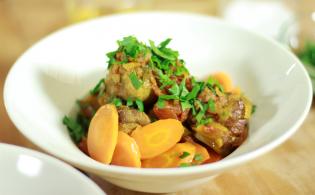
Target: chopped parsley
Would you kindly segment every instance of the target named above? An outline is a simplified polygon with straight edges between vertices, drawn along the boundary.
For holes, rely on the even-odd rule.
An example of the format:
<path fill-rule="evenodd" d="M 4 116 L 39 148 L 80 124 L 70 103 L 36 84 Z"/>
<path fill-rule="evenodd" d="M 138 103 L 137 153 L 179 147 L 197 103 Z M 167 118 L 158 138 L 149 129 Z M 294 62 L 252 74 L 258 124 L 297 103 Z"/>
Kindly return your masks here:
<path fill-rule="evenodd" d="M 172 95 L 179 96 L 180 92 L 180 89 L 178 85 L 176 84 L 178 83 L 174 83 L 170 89 L 169 87 L 169 91 Z"/>
<path fill-rule="evenodd" d="M 133 100 L 129 97 L 126 102 L 126 106 L 131 107 L 129 106 L 133 106 Z"/>
<path fill-rule="evenodd" d="M 179 157 L 179 158 L 183 159 L 189 156 L 190 154 L 191 153 L 184 151 Z"/>
<path fill-rule="evenodd" d="M 126 55 L 135 58 L 140 53 L 144 53 L 147 49 L 147 47 L 143 44 L 138 41 L 134 36 L 127 36 L 129 37 L 124 37 L 122 41 L 119 41 L 117 42 L 119 46 L 119 51 L 123 51 Z"/>
<path fill-rule="evenodd" d="M 197 161 L 202 161 L 203 159 L 202 155 L 201 154 L 197 154 L 194 156 L 194 160 Z"/>
<path fill-rule="evenodd" d="M 90 90 L 90 94 L 93 95 L 95 95 L 99 93 L 100 92 L 103 85 L 105 86 L 105 82 L 103 81 L 105 81 L 103 77 L 96 85 L 94 88 Z"/>
<path fill-rule="evenodd" d="M 209 108 L 211 112 L 215 112 L 215 104 L 214 100 L 210 99 L 209 99 L 208 103 L 207 103 Z"/>
<path fill-rule="evenodd" d="M 153 41 L 149 40 L 150 45 L 153 52 L 153 53 L 162 58 L 172 61 L 176 60 L 178 56 L 178 52 L 165 47 L 166 46 L 164 43 L 163 45 L 165 45 L 164 47 L 156 47 Z"/>
<path fill-rule="evenodd" d="M 135 102 L 139 111 L 144 112 L 144 106 L 143 102 L 139 99 L 136 99 Z"/>
<path fill-rule="evenodd" d="M 163 49 L 164 48 L 169 44 L 172 39 L 168 38 L 159 44 L 159 48 Z"/>
<path fill-rule="evenodd" d="M 182 168 L 183 168 L 191 166 L 189 163 L 182 163 L 178 166 Z"/>
<path fill-rule="evenodd" d="M 117 107 L 123 106 L 122 105 L 122 100 L 119 98 L 115 98 L 117 97 L 113 98 L 111 102 Z"/>
<path fill-rule="evenodd" d="M 165 101 L 159 98 L 156 104 L 158 108 L 161 108 L 159 109 L 164 108 L 165 104 Z"/>
<path fill-rule="evenodd" d="M 129 78 L 131 82 L 134 87 L 134 88 L 138 90 L 142 85 L 143 84 L 141 80 L 140 81 L 136 73 L 135 72 L 131 72 L 129 75 Z"/>
<path fill-rule="evenodd" d="M 257 106 L 258 105 L 252 105 L 251 115 L 252 114 L 254 114 L 256 112 Z"/>
<path fill-rule="evenodd" d="M 183 111 L 187 109 L 190 109 L 192 106 L 190 102 L 188 101 L 181 101 L 180 104 L 181 102 L 181 106 Z"/>
<path fill-rule="evenodd" d="M 217 80 L 210 76 L 207 81 L 207 85 L 210 89 L 211 90 L 214 92 L 215 91 L 214 88 L 217 87 L 218 87 L 221 92 L 224 92 L 224 88 L 223 87 Z"/>
<path fill-rule="evenodd" d="M 110 69 L 111 68 L 113 64 L 117 64 L 126 63 L 133 60 L 140 54 L 141 54 L 145 55 L 149 50 L 149 48 L 144 44 L 140 42 L 133 36 L 127 36 L 129 37 L 124 37 L 121 41 L 117 41 L 117 43 L 119 46 L 119 48 L 115 51 L 110 52 L 106 54 L 109 60 L 108 61 L 108 69 Z M 122 55 L 122 59 L 119 60 L 121 61 L 117 61 L 116 57 L 118 57 L 116 55 L 119 51 Z"/>
<path fill-rule="evenodd" d="M 75 120 L 67 116 L 65 116 L 62 121 L 64 125 L 66 125 L 69 132 L 70 136 L 75 143 L 79 143 L 84 136 L 85 136 L 85 132 L 82 126 Z"/>
<path fill-rule="evenodd" d="M 159 98 L 165 100 L 177 100 L 178 98 L 178 96 L 176 95 L 160 95 Z"/>
<path fill-rule="evenodd" d="M 193 87 L 192 91 L 187 94 L 186 99 L 189 100 L 196 98 L 200 89 L 200 85 L 197 84 Z"/>
<path fill-rule="evenodd" d="M 186 97 L 189 92 L 187 88 L 186 87 L 186 79 L 183 79 L 181 82 L 179 87 L 180 91 L 180 97 L 182 100 L 186 100 L 184 98 Z"/>
<path fill-rule="evenodd" d="M 116 51 L 112 51 L 114 52 L 110 52 L 105 55 L 107 56 L 109 60 L 108 61 L 108 65 L 107 69 L 110 69 L 113 64 L 116 63 L 116 57 L 115 59 L 116 55 Z"/>

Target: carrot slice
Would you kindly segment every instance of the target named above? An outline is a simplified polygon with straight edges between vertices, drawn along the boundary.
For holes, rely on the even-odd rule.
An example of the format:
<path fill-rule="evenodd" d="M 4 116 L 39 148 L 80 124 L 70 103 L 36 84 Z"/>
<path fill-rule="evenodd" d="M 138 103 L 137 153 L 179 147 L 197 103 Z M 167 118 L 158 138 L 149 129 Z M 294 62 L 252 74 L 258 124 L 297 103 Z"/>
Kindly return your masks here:
<path fill-rule="evenodd" d="M 242 93 L 241 89 L 239 88 L 241 87 L 234 87 L 230 92 L 236 95 L 241 95 Z"/>
<path fill-rule="evenodd" d="M 131 167 L 141 167 L 140 154 L 139 148 L 134 139 L 127 134 L 119 130 L 118 134 L 118 138 L 117 142 L 111 163 L 111 164 L 115 165 Z"/>
<path fill-rule="evenodd" d="M 195 153 L 196 147 L 192 144 L 188 142 L 184 142 L 186 143 L 178 143 L 173 147 L 164 153 L 161 154 L 153 158 L 144 160 L 142 162 L 142 167 L 147 168 L 167 168 L 185 166 L 189 166 L 193 160 Z"/>
<path fill-rule="evenodd" d="M 210 156 L 206 148 L 197 143 L 193 143 L 193 144 L 196 148 L 195 154 L 192 164 L 197 165 L 201 164 L 208 160 L 210 157 Z"/>
<path fill-rule="evenodd" d="M 187 136 L 183 139 L 190 143 L 194 145 L 196 148 L 195 154 L 192 164 L 194 165 L 198 165 L 203 163 L 209 159 L 210 157 L 209 153 L 207 149 L 201 145 L 195 142 L 190 136 Z"/>
<path fill-rule="evenodd" d="M 131 136 L 134 138 L 139 147 L 141 155 L 141 159 L 147 159 L 152 158 L 161 154 L 169 149 L 175 145 L 181 138 L 184 132 L 184 128 L 181 122 L 175 119 L 166 119 L 164 120 L 159 120 L 138 129 L 134 130 Z"/>
<path fill-rule="evenodd" d="M 223 72 L 219 72 L 212 74 L 212 77 L 218 81 L 222 86 L 226 92 L 231 92 L 233 88 L 232 80 L 231 79 L 229 75 Z"/>
<path fill-rule="evenodd" d="M 87 143 L 89 155 L 94 159 L 101 162 L 105 164 L 109 164 L 111 162 L 117 141 L 118 131 L 118 114 L 117 110 L 115 106 L 110 104 L 106 104 L 98 109 L 96 113 L 92 119 L 90 123 L 87 139 Z"/>

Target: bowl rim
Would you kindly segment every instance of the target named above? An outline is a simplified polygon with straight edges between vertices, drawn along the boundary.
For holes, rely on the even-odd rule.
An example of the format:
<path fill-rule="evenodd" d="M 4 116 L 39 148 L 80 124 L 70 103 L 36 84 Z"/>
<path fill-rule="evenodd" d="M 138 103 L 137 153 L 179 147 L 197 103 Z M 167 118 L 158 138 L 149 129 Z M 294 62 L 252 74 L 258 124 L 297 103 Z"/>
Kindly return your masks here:
<path fill-rule="evenodd" d="M 305 119 L 311 107 L 313 94 L 312 91 L 312 86 L 310 78 L 306 70 L 298 58 L 285 47 L 271 38 L 250 30 L 242 28 L 234 24 L 228 23 L 220 19 L 206 15 L 193 13 L 181 12 L 157 11 L 145 11 L 141 12 L 116 14 L 100 17 L 65 27 L 58 30 L 46 36 L 34 44 L 18 58 L 10 70 L 7 76 L 4 87 L 4 101 L 5 107 L 9 116 L 20 132 L 32 142 L 45 151 L 81 169 L 96 173 L 96 171 L 103 171 L 107 173 L 116 173 L 126 175 L 157 176 L 163 176 L 168 175 L 177 176 L 194 174 L 208 172 L 217 171 L 233 167 L 253 159 L 266 153 L 281 144 L 296 132 Z M 173 17 L 189 17 L 201 19 L 214 23 L 218 23 L 232 29 L 245 33 L 249 33 L 257 38 L 269 43 L 281 50 L 296 61 L 296 65 L 302 69 L 304 75 L 307 79 L 307 83 L 308 95 L 306 105 L 301 116 L 297 120 L 292 127 L 287 130 L 287 131 L 277 138 L 251 152 L 246 153 L 236 157 L 219 161 L 213 163 L 183 168 L 140 168 L 134 168 L 111 165 L 105 165 L 99 162 L 95 161 L 96 163 L 91 164 L 91 163 L 78 162 L 71 158 L 61 153 L 55 152 L 53 149 L 44 147 L 41 141 L 33 139 L 28 130 L 24 130 L 34 128 L 34 126 L 20 121 L 18 114 L 14 114 L 14 105 L 10 104 L 10 99 L 8 93 L 11 83 L 13 71 L 18 66 L 16 66 L 23 57 L 30 52 L 32 48 L 43 42 L 56 34 L 75 27 L 89 23 L 101 22 L 103 20 L 129 16 L 133 16 L 136 15 L 142 15 L 146 16 L 151 15 L 167 15 Z"/>
<path fill-rule="evenodd" d="M 41 161 L 45 164 L 49 163 L 54 169 L 58 169 L 62 170 L 72 177 L 77 177 L 79 181 L 80 180 L 82 185 L 83 184 L 89 186 L 94 190 L 92 191 L 98 195 L 105 195 L 105 192 L 95 183 L 88 177 L 73 167 L 66 163 L 58 159 L 46 154 L 27 148 L 25 148 L 20 146 L 4 143 L 0 143 L 0 151 L 8 153 L 14 156 L 18 156 L 22 154 L 28 156 L 33 157 L 40 160 Z"/>

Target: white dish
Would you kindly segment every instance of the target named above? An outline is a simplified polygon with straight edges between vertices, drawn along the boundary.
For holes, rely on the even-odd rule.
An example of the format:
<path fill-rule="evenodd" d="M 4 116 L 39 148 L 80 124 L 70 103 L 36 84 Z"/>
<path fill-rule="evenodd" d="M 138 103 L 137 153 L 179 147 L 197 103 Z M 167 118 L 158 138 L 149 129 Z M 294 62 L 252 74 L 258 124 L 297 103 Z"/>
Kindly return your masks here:
<path fill-rule="evenodd" d="M 98 195 L 105 195 L 105 193 L 94 183 L 84 175 L 72 167 L 62 162 L 47 155 L 17 146 L 5 144 L 0 144 L 0 194 L 3 195 L 57 195 L 67 195 L 71 194 L 80 195 L 85 195 L 89 194 Z"/>
<path fill-rule="evenodd" d="M 148 192 L 170 192 L 184 189 L 206 181 L 218 174 L 255 158 L 269 151 L 282 143 L 292 135 L 302 123 L 309 111 L 312 99 L 311 83 L 308 74 L 298 59 L 290 52 L 272 40 L 212 18 L 198 15 L 175 13 L 138 13 L 104 17 L 69 27 L 61 30 L 49 36 L 36 44 L 22 55 L 12 68 L 6 80 L 4 94 L 5 105 L 10 117 L 22 133 L 41 148 L 79 168 L 88 172 L 93 173 L 116 185 L 129 189 Z M 170 47 L 178 50 L 192 74 L 201 78 L 214 71 L 224 71 L 230 74 L 235 82 L 257 106 L 257 110 L 250 123 L 250 133 L 248 139 L 234 152 L 225 159 L 215 163 L 187 168 L 157 169 L 141 169 L 104 165 L 86 156 L 74 145 L 61 121 L 63 116 L 67 114 L 73 109 L 76 99 L 82 97 L 99 79 L 105 75 L 106 65 L 105 53 L 116 49 L 116 40 L 129 35 L 134 35 L 140 40 L 145 41 L 151 39 L 157 42 L 169 37 L 173 38 Z"/>

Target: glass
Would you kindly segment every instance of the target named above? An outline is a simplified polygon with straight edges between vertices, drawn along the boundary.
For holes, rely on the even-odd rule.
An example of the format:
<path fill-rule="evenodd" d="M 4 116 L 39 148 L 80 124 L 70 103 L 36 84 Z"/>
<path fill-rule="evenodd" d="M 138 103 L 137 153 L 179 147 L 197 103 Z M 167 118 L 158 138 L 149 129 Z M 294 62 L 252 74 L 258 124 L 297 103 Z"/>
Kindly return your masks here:
<path fill-rule="evenodd" d="M 310 41 L 315 42 L 315 1 L 311 0 L 291 0 L 289 3 L 291 9 L 295 11 L 296 17 L 295 23 L 291 25 L 288 29 L 289 37 L 289 44 L 292 49 L 296 52 L 299 52 L 303 47 L 304 49 L 305 43 L 306 43 Z"/>
<path fill-rule="evenodd" d="M 288 42 L 290 47 L 294 51 L 304 64 L 307 70 L 312 81 L 313 87 L 313 92 L 315 96 L 315 0 L 291 0 L 290 5 L 295 11 L 296 15 L 296 19 L 295 23 L 291 25 L 288 29 Z"/>
<path fill-rule="evenodd" d="M 68 18 L 70 23 L 78 22 L 84 20 L 96 17 L 101 15 L 114 14 L 112 13 L 122 12 L 135 11 L 135 9 L 142 9 L 150 5 L 151 1 L 152 0 L 70 0 L 66 1 L 66 6 Z"/>
<path fill-rule="evenodd" d="M 274 38 L 281 42 L 282 42 L 284 28 L 289 22 L 293 20 L 294 16 L 293 12 L 288 6 L 285 0 L 221 0 L 221 15 L 225 20 L 229 22 L 251 30 L 256 31 L 260 33 Z"/>

